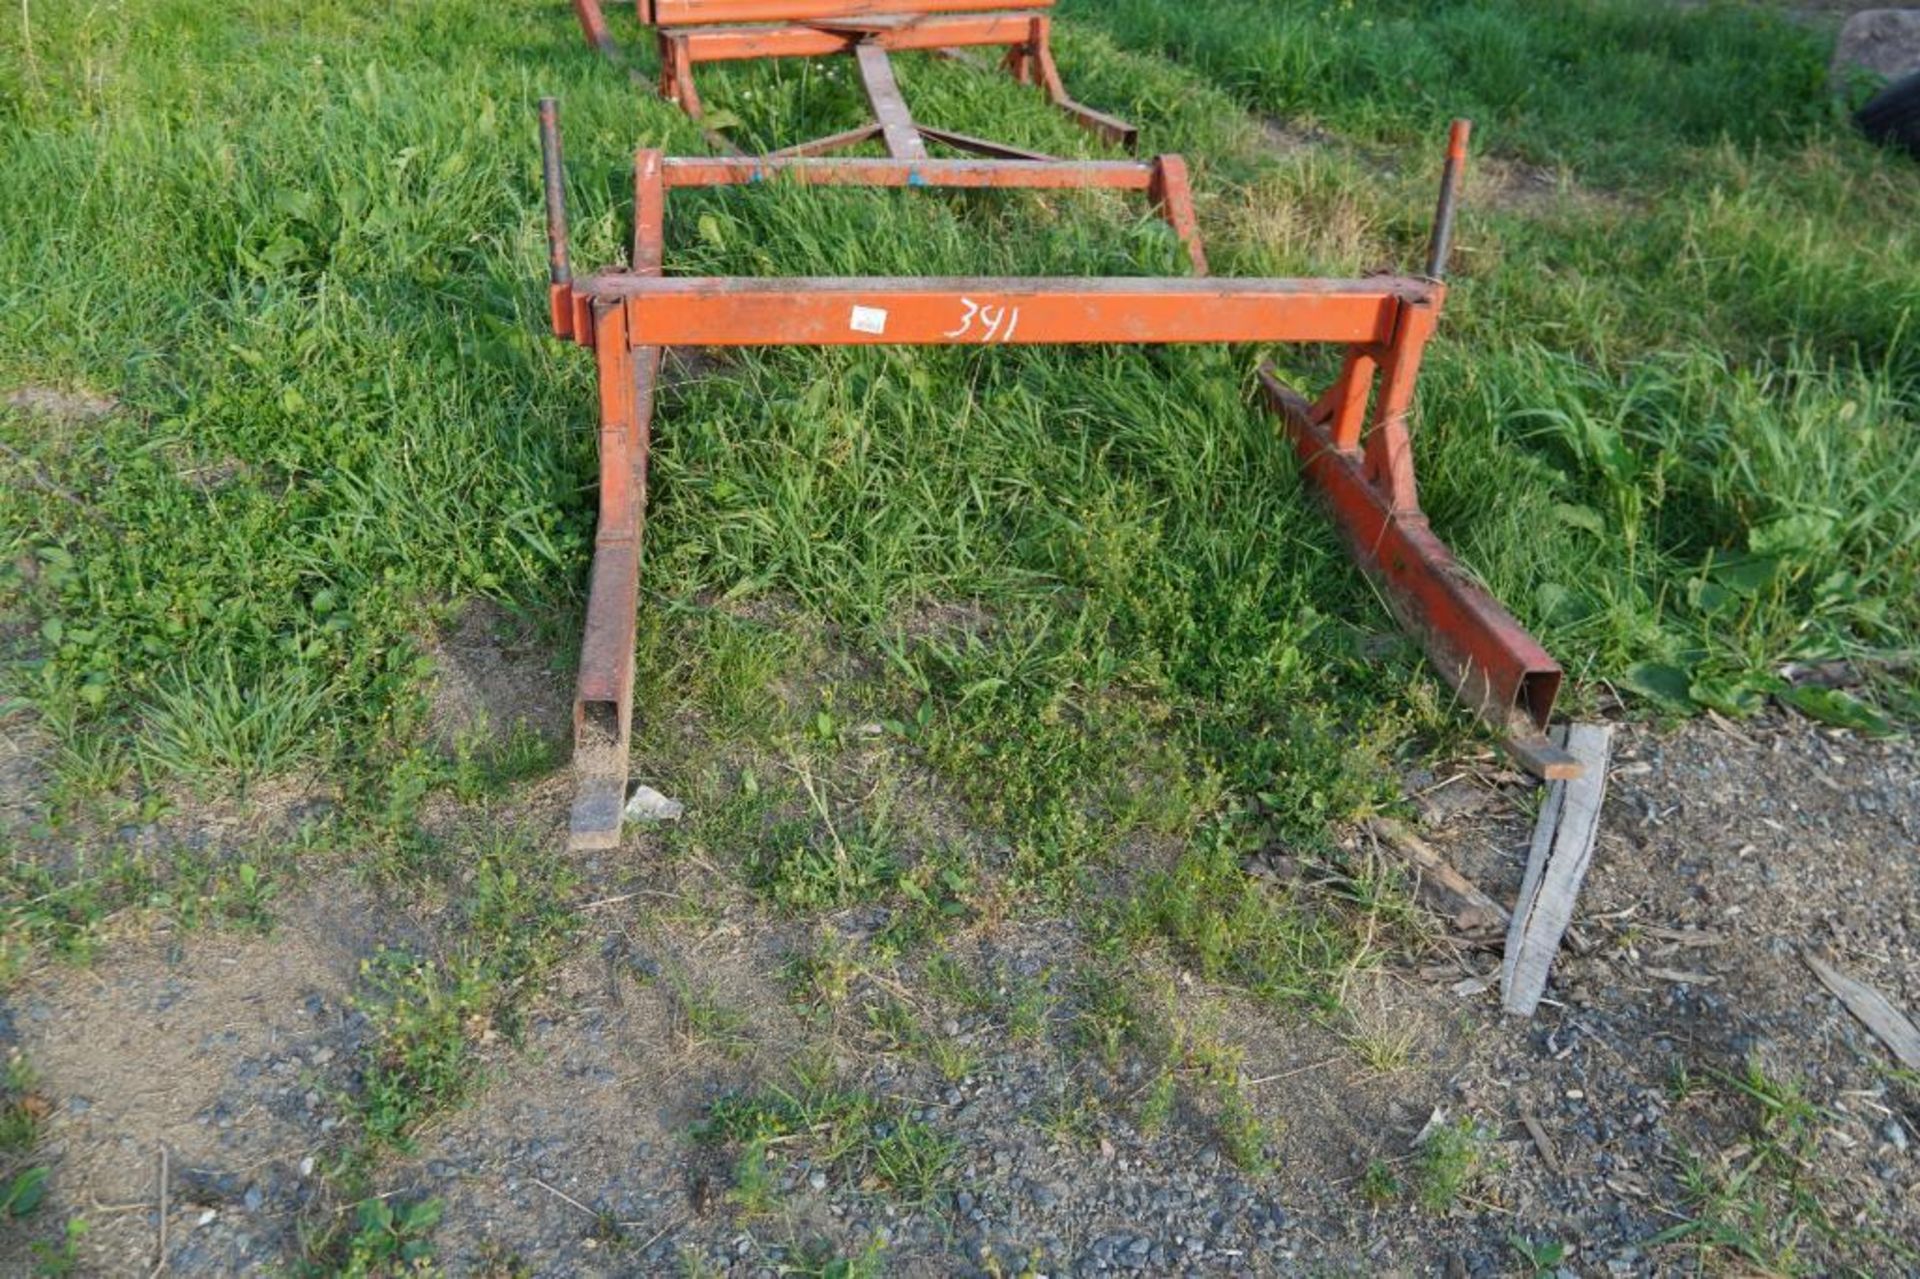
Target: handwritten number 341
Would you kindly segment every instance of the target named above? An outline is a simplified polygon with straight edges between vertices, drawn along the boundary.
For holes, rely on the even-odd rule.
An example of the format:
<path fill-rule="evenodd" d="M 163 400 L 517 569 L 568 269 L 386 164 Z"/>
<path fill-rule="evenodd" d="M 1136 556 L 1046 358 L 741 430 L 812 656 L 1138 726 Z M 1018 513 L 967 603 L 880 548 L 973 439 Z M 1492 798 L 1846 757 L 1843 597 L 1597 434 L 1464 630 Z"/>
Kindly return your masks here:
<path fill-rule="evenodd" d="M 979 304 L 964 296 L 961 300 L 966 309 L 958 328 L 943 335 L 951 339 L 966 339 L 972 337 L 984 344 L 996 342 L 1007 343 L 1013 341 L 1020 317 L 1019 307 L 1013 307 Z"/>

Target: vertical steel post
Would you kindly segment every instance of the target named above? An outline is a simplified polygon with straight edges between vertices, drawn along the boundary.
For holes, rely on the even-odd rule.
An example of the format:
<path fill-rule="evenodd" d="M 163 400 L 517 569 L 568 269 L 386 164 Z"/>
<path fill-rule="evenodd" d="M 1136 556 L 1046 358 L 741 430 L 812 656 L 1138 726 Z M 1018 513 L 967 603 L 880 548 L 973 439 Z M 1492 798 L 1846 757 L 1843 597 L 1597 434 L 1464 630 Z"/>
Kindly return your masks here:
<path fill-rule="evenodd" d="M 549 257 L 550 328 L 556 336 L 564 337 L 572 335 L 572 277 L 567 214 L 564 187 L 564 165 L 557 100 L 549 97 L 540 99 L 539 110 Z"/>
<path fill-rule="evenodd" d="M 1428 278 L 1441 282 L 1447 276 L 1458 201 L 1464 177 L 1472 121 L 1456 118 L 1450 127 L 1448 148 L 1434 224 L 1430 241 L 1426 272 Z"/>
<path fill-rule="evenodd" d="M 637 600 L 641 498 L 635 459 L 651 408 L 652 388 L 636 365 L 628 337 L 626 308 L 620 301 L 597 299 L 592 308 L 600 406 L 599 457 L 599 512 L 574 708 L 574 748 L 575 798 L 570 817 L 570 848 L 601 849 L 618 846 L 628 774 Z"/>
<path fill-rule="evenodd" d="M 547 233 L 549 252 L 549 278 L 551 284 L 568 284 L 572 281 L 568 225 L 564 188 L 564 166 L 557 100 L 549 97 L 540 99 L 539 110 L 543 164 L 543 179 L 547 220 Z"/>
<path fill-rule="evenodd" d="M 570 819 L 570 847 L 577 849 L 613 848 L 619 843 L 627 783 L 633 714 L 633 691 L 640 559 L 646 507 L 652 416 L 661 356 L 659 348 L 633 346 L 626 303 L 602 298 L 594 300 L 592 328 L 601 402 L 599 513 L 575 705 L 575 800 Z M 635 166 L 636 217 L 632 270 L 635 275 L 659 276 L 664 248 L 664 159 L 657 150 L 639 151 Z"/>
<path fill-rule="evenodd" d="M 1440 296 L 1399 302 L 1394 334 L 1382 355 L 1372 420 L 1364 440 L 1365 478 L 1377 487 L 1389 510 L 1397 514 L 1415 514 L 1419 508 L 1411 441 L 1410 418 L 1416 384 L 1426 344 L 1434 332 L 1440 311 Z"/>

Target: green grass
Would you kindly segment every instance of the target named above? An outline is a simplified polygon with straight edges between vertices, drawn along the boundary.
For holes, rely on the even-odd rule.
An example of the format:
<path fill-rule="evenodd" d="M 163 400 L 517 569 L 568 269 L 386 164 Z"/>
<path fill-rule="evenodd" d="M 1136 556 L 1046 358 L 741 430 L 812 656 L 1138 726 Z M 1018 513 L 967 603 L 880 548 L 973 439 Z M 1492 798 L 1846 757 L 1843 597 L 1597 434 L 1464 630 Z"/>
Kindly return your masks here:
<path fill-rule="evenodd" d="M 727 1057 L 738 1057 L 745 1054 L 753 1042 L 750 1016 L 746 1011 L 730 1003 L 715 989 L 676 977 L 671 983 L 676 1030 L 683 1047 L 690 1052 L 711 1049 Z"/>
<path fill-rule="evenodd" d="M 746 869 L 749 882 L 777 903 L 796 912 L 838 907 L 876 899 L 896 885 L 901 871 L 882 834 L 870 829 L 849 829 L 843 836 L 824 809 L 817 833 L 814 824 L 790 823 L 776 829 L 765 844 L 750 853 Z"/>
<path fill-rule="evenodd" d="M 118 849 L 101 858 L 80 857 L 58 872 L 15 854 L 0 866 L 0 983 L 12 982 L 41 958 L 80 964 L 90 961 L 109 936 L 111 920 L 123 913 L 167 920 L 181 931 L 218 927 L 265 934 L 273 928 L 272 902 L 279 890 L 278 867 L 240 857 L 219 858 L 178 848 L 163 859 L 147 859 Z"/>
<path fill-rule="evenodd" d="M 1334 998 L 1331 976 L 1375 960 L 1351 934 L 1345 914 L 1295 888 L 1273 891 L 1242 873 L 1240 857 L 1254 846 L 1245 821 L 1236 829 L 1224 823 L 1201 832 L 1172 867 L 1146 876 L 1140 891 L 1125 907 L 1118 933 L 1138 946 L 1165 937 L 1182 957 L 1209 977 L 1229 980 L 1268 998 L 1307 1005 L 1330 1005 Z"/>
<path fill-rule="evenodd" d="M 454 795 L 464 802 L 473 803 L 508 794 L 515 783 L 550 773 L 557 762 L 555 744 L 519 719 L 502 737 L 483 716 L 470 729 L 458 734 L 453 744 L 452 775 L 448 782 Z"/>
<path fill-rule="evenodd" d="M 1021 1042 L 1037 1041 L 1045 1031 L 1057 1000 L 1049 988 L 1050 971 L 1029 975 L 1000 964 L 978 971 L 950 951 L 939 950 L 928 956 L 918 980 L 922 987 L 959 1012 L 991 1017 L 1011 1039 Z"/>
<path fill-rule="evenodd" d="M 1534 1279 L 1544 1279 L 1558 1271 L 1567 1253 L 1567 1244 L 1553 1239 L 1535 1240 L 1516 1234 L 1509 1234 L 1507 1241 L 1523 1271 Z"/>
<path fill-rule="evenodd" d="M 1199 66 L 1237 98 L 1278 117 L 1308 120 L 1360 140 L 1384 143 L 1431 137 L 1451 116 L 1470 116 L 1500 135 L 1502 152 L 1542 163 L 1569 163 L 1609 177 L 1654 179 L 1684 168 L 1687 148 L 1729 139 L 1740 145 L 1787 145 L 1834 115 L 1824 102 L 1827 51 L 1819 35 L 1765 10 L 1722 2 L 1702 13 L 1640 0 L 1587 0 L 1544 8 L 1519 0 L 1388 0 L 1269 4 L 1237 0 L 1170 6 L 1147 0 L 1064 0 L 1064 15 L 1105 28 L 1130 47 L 1161 50 Z"/>
<path fill-rule="evenodd" d="M 38 1074 L 16 1047 L 9 1051 L 0 1083 L 0 1158 L 31 1152 L 38 1143 L 43 1122 L 48 1116 L 50 1105 L 37 1091 Z"/>
<path fill-rule="evenodd" d="M 1737 1072 L 1708 1071 L 1681 1094 L 1681 1102 L 1696 1110 L 1712 1107 L 1727 1121 L 1734 1140 L 1720 1150 L 1706 1133 L 1680 1151 L 1678 1177 L 1687 1211 L 1679 1223 L 1662 1231 L 1653 1242 L 1695 1254 L 1703 1264 L 1748 1264 L 1776 1275 L 1828 1273 L 1836 1258 L 1844 1263 L 1843 1273 L 1863 1274 L 1896 1264 L 1910 1268 L 1920 1257 L 1897 1227 L 1876 1213 L 1851 1213 L 1843 1207 L 1845 1190 L 1821 1168 L 1823 1135 L 1841 1118 L 1810 1101 L 1800 1080 L 1771 1073 L 1756 1059 Z"/>
<path fill-rule="evenodd" d="M 843 1255 L 827 1240 L 804 1241 L 780 1259 L 781 1272 L 802 1279 L 878 1279 L 886 1273 L 884 1241 L 875 1238 L 851 1255 Z"/>
<path fill-rule="evenodd" d="M 1376 1158 L 1369 1161 L 1358 1182 L 1358 1192 L 1362 1200 L 1375 1209 L 1381 1208 L 1397 1200 L 1404 1190 L 1403 1182 L 1395 1173 L 1392 1166 L 1383 1160 Z"/>
<path fill-rule="evenodd" d="M 346 1170 L 356 1174 L 383 1151 L 409 1149 L 413 1136 L 426 1121 L 463 1100 L 481 1080 L 481 1042 L 496 1033 L 518 1038 L 522 1013 L 547 972 L 565 954 L 576 923 L 567 905 L 574 875 L 562 861 L 509 830 L 479 851 L 477 864 L 457 908 L 458 922 L 447 953 L 429 956 L 389 950 L 363 963 L 364 1001 L 375 1030 L 362 1054 L 358 1085 L 347 1100 L 361 1132 L 358 1147 L 347 1152 Z"/>
<path fill-rule="evenodd" d="M 1492 1156 L 1489 1147 L 1492 1134 L 1470 1117 L 1462 1116 L 1432 1129 L 1418 1148 L 1411 1166 L 1412 1188 L 1419 1203 L 1428 1212 L 1439 1214 L 1452 1210 L 1487 1169 Z"/>
<path fill-rule="evenodd" d="M 0 1071 L 0 1222 L 15 1231 L 28 1228 L 44 1205 L 55 1180 L 57 1161 L 40 1162 L 38 1157 L 46 1123 L 55 1110 L 54 1103 L 40 1091 L 40 1075 L 18 1048 L 11 1048 Z M 36 1275 L 72 1274 L 77 1261 L 77 1244 L 88 1227 L 83 1217 L 68 1217 L 58 1239 L 39 1239 L 30 1245 Z"/>
<path fill-rule="evenodd" d="M 733 1190 L 736 1205 L 750 1213 L 771 1212 L 776 1205 L 776 1178 L 768 1168 L 769 1157 L 791 1158 L 796 1151 L 833 1178 L 844 1178 L 912 1207 L 924 1206 L 946 1190 L 957 1142 L 912 1116 L 901 1105 L 840 1085 L 803 1065 L 791 1084 L 726 1096 L 712 1103 L 694 1135 L 704 1142 L 731 1144 L 739 1150 Z"/>
<path fill-rule="evenodd" d="M 385 1198 L 369 1198 L 354 1206 L 352 1230 L 342 1237 L 337 1265 L 315 1264 L 311 1273 L 358 1277 L 413 1273 L 431 1273 L 432 1248 L 429 1239 L 441 1216 L 443 1206 L 438 1200 L 392 1201 Z"/>
<path fill-rule="evenodd" d="M 1855 140 L 1826 92 L 1824 38 L 1755 6 L 1596 0 L 1544 8 L 1516 3 L 1254 5 L 1234 0 L 1179 6 L 1069 2 L 1067 11 L 1129 48 L 1167 52 L 1201 71 L 1251 111 L 1287 125 L 1334 129 L 1326 145 L 1253 189 L 1258 200 L 1301 200 L 1388 235 L 1418 216 L 1397 156 L 1429 157 L 1449 115 L 1475 116 L 1483 157 L 1547 167 L 1574 192 L 1567 200 L 1470 199 L 1451 320 L 1423 384 L 1423 493 L 1437 525 L 1578 675 L 1614 679 L 1662 704 L 1747 713 L 1773 692 L 1782 660 L 1845 657 L 1861 665 L 1871 693 L 1910 718 L 1915 706 L 1911 659 L 1920 618 L 1920 476 L 1908 445 L 1920 396 L 1920 279 L 1909 269 L 1920 238 L 1920 186 L 1908 161 Z M 1376 244 L 1330 233 L 1303 235 L 1287 220 L 1267 259 L 1275 268 L 1360 269 L 1380 260 Z M 1873 723 L 1856 706 L 1813 702 L 1803 709 L 1838 722 Z M 1515 478 L 1496 506 L 1484 500 L 1489 473 Z"/>

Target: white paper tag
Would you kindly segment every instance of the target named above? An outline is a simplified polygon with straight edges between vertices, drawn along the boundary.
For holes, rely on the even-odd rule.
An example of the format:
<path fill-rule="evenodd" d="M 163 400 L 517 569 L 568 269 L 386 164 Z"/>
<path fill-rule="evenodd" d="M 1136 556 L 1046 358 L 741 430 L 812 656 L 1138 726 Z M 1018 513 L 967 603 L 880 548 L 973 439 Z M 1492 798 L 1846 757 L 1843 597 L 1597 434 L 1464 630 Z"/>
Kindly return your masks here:
<path fill-rule="evenodd" d="M 853 331 L 873 335 L 884 335 L 889 313 L 883 309 L 855 305 L 852 310 L 850 327 Z"/>

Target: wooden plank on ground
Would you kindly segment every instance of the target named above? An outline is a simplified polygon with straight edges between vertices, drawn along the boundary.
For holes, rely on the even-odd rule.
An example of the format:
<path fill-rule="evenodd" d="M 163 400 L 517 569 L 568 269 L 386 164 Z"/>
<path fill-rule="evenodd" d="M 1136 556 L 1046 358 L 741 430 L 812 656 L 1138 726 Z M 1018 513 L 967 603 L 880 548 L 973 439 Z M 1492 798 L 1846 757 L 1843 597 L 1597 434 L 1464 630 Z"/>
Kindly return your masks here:
<path fill-rule="evenodd" d="M 1577 895 L 1590 866 L 1606 787 L 1612 732 L 1606 725 L 1577 725 L 1554 731 L 1555 742 L 1583 765 L 1580 777 L 1551 783 L 1536 826 L 1525 876 L 1510 922 L 1502 970 L 1503 1005 L 1509 1013 L 1531 1017 L 1543 996 L 1549 970 L 1571 921 Z"/>
<path fill-rule="evenodd" d="M 1507 912 L 1401 822 L 1379 817 L 1370 823 L 1370 829 L 1389 848 L 1416 869 L 1419 895 L 1464 932 L 1495 930 L 1507 922 Z"/>
<path fill-rule="evenodd" d="M 1805 952 L 1802 958 L 1820 980 L 1845 1006 L 1849 1011 L 1892 1051 L 1897 1060 L 1909 1070 L 1920 1071 L 1920 1031 L 1910 1019 L 1877 990 L 1841 971 L 1811 952 Z"/>

